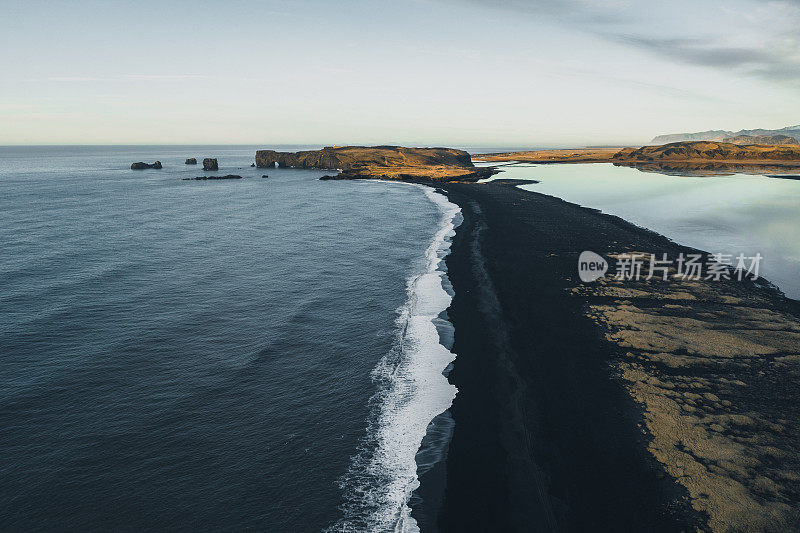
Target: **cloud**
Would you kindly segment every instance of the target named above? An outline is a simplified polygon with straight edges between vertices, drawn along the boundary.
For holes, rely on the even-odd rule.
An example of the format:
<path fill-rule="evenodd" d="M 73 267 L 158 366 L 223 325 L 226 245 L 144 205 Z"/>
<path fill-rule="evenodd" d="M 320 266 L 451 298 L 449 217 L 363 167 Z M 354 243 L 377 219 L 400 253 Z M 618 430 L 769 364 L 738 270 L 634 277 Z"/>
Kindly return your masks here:
<path fill-rule="evenodd" d="M 800 0 L 749 1 L 741 4 L 738 10 L 728 5 L 724 9 L 727 20 L 722 20 L 722 13 L 713 5 L 692 4 L 692 9 L 702 10 L 685 15 L 685 19 L 663 20 L 643 3 L 632 3 L 622 0 L 456 0 L 464 3 L 511 11 L 534 17 L 549 17 L 579 30 L 618 44 L 647 52 L 673 62 L 736 72 L 772 81 L 800 84 L 800 43 L 797 39 L 795 29 L 800 22 Z M 703 25 L 703 37 L 692 35 L 689 25 L 677 22 L 690 19 L 694 16 L 714 21 Z M 734 21 L 744 30 L 741 34 L 726 22 Z M 681 6 L 676 4 L 673 11 L 681 13 Z M 707 36 L 715 29 L 719 31 L 718 35 Z M 639 28 L 649 30 L 646 35 Z"/>
<path fill-rule="evenodd" d="M 608 38 L 666 57 L 682 62 L 706 66 L 726 68 L 770 62 L 772 58 L 765 51 L 753 48 L 721 46 L 715 45 L 713 41 L 708 39 L 680 38 L 668 39 L 626 35 L 616 36 L 611 34 Z"/>
<path fill-rule="evenodd" d="M 776 47 L 757 47 L 729 46 L 710 39 L 699 39 L 685 38 L 667 39 L 627 35 L 609 35 L 608 38 L 642 49 L 676 62 L 722 69 L 738 69 L 745 73 L 770 80 L 800 82 L 800 59 L 795 49 Z"/>
<path fill-rule="evenodd" d="M 156 80 L 171 80 L 194 79 L 209 79 L 209 76 L 201 75 L 177 74 L 173 75 L 147 74 L 130 74 L 122 76 L 124 78 L 133 79 Z"/>
<path fill-rule="evenodd" d="M 65 82 L 89 82 L 104 81 L 108 81 L 108 78 L 102 77 L 71 76 L 64 76 L 62 77 L 50 77 L 46 78 L 46 81 Z M 42 81 L 40 80 L 25 80 L 28 81 Z"/>
<path fill-rule="evenodd" d="M 128 75 L 94 76 L 60 76 L 48 77 L 43 81 L 59 82 L 116 82 L 130 80 L 173 80 L 196 79 L 209 79 L 209 76 L 195 75 L 186 75 L 182 74 L 170 75 L 146 74 L 126 74 Z M 43 80 L 26 80 L 29 81 L 41 81 Z"/>
<path fill-rule="evenodd" d="M 630 18 L 624 11 L 628 4 L 627 0 L 460 0 L 463 2 L 495 8 L 519 12 L 535 16 L 549 16 L 564 19 L 580 20 L 587 23 L 602 24 L 614 24 Z"/>

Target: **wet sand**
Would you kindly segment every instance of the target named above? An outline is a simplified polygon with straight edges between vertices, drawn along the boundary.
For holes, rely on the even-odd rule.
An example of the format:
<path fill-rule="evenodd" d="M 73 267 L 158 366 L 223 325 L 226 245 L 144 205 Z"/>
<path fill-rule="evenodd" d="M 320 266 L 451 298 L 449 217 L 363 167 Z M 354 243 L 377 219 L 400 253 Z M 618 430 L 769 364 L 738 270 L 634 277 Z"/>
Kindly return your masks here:
<path fill-rule="evenodd" d="M 429 514 L 419 521 L 443 531 L 584 531 L 789 530 L 798 523 L 793 505 L 800 493 L 799 417 L 795 407 L 800 398 L 800 305 L 767 286 L 746 282 L 607 282 L 583 284 L 577 279 L 577 257 L 587 249 L 606 256 L 626 252 L 668 253 L 670 257 L 689 250 L 620 219 L 513 186 L 500 180 L 490 184 L 436 183 L 462 209 L 464 221 L 457 231 L 446 267 L 456 295 L 448 312 L 454 325 L 456 362 L 449 379 L 460 389 L 452 409 L 455 428 L 445 464 L 423 476 L 420 492 Z"/>

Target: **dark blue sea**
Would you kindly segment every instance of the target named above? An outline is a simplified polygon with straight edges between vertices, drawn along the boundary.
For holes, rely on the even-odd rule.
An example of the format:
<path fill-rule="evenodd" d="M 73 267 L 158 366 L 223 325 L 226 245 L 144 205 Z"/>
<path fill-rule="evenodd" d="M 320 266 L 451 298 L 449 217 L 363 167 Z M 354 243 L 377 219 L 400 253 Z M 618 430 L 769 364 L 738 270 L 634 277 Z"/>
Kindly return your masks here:
<path fill-rule="evenodd" d="M 256 147 L 4 147 L 0 153 L 0 530 L 117 531 L 166 530 L 197 531 L 356 531 L 415 530 L 409 502 L 419 472 L 441 455 L 419 446 L 432 419 L 448 409 L 456 391 L 443 374 L 453 359 L 445 311 L 451 297 L 442 259 L 459 216 L 458 208 L 430 188 L 402 183 L 318 181 L 324 171 L 250 168 Z M 186 157 L 218 157 L 221 174 L 241 174 L 243 180 L 181 181 L 204 173 L 200 167 L 183 164 Z M 132 161 L 162 161 L 163 170 L 131 171 Z M 437 418 L 446 433 L 446 414 Z"/>

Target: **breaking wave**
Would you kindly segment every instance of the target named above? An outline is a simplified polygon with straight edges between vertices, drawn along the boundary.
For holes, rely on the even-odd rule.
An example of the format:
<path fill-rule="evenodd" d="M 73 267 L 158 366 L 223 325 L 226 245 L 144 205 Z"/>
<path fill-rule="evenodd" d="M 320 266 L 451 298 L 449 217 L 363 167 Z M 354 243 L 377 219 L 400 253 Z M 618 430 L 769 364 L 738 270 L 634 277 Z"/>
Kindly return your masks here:
<path fill-rule="evenodd" d="M 342 508 L 344 515 L 329 531 L 382 531 L 413 532 L 419 530 L 411 512 L 409 500 L 419 484 L 416 456 L 431 421 L 450 407 L 457 391 L 443 374 L 456 356 L 442 344 L 437 326 L 438 317 L 450 305 L 451 297 L 443 286 L 447 274 L 441 268 L 443 260 L 449 250 L 460 209 L 443 195 L 428 187 L 424 187 L 425 194 L 439 209 L 441 216 L 437 232 L 426 250 L 423 268 L 408 279 L 406 288 L 408 299 L 398 312 L 396 339 L 392 350 L 382 358 L 373 371 L 373 378 L 378 386 L 378 391 L 371 400 L 372 410 L 366 436 L 340 484 L 345 498 Z"/>

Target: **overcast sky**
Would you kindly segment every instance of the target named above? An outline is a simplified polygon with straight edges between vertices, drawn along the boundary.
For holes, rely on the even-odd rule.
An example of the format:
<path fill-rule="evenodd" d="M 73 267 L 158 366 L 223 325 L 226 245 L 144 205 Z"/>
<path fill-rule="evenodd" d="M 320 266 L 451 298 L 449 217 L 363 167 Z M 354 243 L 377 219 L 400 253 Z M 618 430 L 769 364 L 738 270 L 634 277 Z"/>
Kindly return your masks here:
<path fill-rule="evenodd" d="M 423 145 L 538 146 L 646 143 L 656 134 L 710 129 L 777 128 L 800 123 L 800 0 L 760 1 L 509 0 L 325 1 L 62 1 L 0 0 L 0 144 L 216 143 L 283 144 L 393 143 Z"/>

